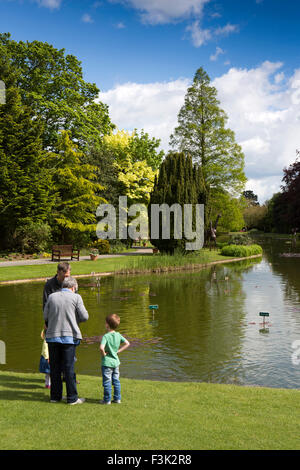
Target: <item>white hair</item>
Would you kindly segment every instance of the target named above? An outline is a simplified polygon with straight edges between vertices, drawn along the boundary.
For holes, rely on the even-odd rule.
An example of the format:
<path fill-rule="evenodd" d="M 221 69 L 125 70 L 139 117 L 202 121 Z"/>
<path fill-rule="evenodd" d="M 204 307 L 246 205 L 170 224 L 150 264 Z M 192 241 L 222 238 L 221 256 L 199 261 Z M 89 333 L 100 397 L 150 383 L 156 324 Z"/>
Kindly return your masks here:
<path fill-rule="evenodd" d="M 70 289 L 74 287 L 76 292 L 78 289 L 78 284 L 76 279 L 72 277 L 65 277 L 62 283 L 62 288 L 66 288 Z"/>

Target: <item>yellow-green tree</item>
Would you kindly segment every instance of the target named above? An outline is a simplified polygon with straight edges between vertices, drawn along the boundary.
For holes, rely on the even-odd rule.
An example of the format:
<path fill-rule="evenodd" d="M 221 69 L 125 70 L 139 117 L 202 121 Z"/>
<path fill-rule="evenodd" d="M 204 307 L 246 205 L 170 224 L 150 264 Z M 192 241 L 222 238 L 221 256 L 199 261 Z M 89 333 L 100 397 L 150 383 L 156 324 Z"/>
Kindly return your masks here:
<path fill-rule="evenodd" d="M 136 131 L 130 133 L 124 130 L 119 130 L 103 137 L 103 152 L 107 155 L 111 155 L 112 159 L 112 165 L 116 170 L 118 185 L 119 195 L 127 196 L 129 204 L 136 203 L 149 204 L 150 194 L 153 188 L 155 176 L 158 172 L 148 162 L 145 156 L 143 160 L 143 154 L 137 144 L 138 140 Z M 142 142 L 145 146 L 145 134 L 141 134 L 143 138 Z M 138 147 L 138 151 L 133 150 Z M 162 157 L 157 156 L 157 160 Z"/>
<path fill-rule="evenodd" d="M 130 158 L 127 158 L 119 163 L 115 163 L 118 170 L 118 179 L 121 184 L 130 204 L 137 203 L 149 205 L 150 195 L 154 185 L 155 176 L 157 172 L 147 165 L 145 161 L 132 162 Z"/>

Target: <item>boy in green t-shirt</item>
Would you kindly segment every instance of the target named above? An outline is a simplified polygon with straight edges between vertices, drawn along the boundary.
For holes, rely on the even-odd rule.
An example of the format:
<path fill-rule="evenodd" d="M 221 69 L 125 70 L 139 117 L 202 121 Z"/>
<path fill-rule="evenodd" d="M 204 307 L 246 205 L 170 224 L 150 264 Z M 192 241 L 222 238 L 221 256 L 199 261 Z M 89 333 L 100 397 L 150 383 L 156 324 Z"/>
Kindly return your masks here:
<path fill-rule="evenodd" d="M 119 315 L 113 314 L 106 317 L 106 328 L 107 332 L 103 337 L 100 345 L 100 349 L 102 357 L 102 372 L 104 392 L 104 398 L 99 402 L 102 404 L 111 404 L 111 398 L 112 384 L 114 387 L 114 396 L 113 403 L 121 403 L 121 389 L 119 377 L 119 367 L 120 361 L 117 355 L 126 349 L 127 349 L 130 344 L 121 334 L 115 331 L 120 323 Z M 124 343 L 122 347 L 120 347 L 120 343 Z"/>

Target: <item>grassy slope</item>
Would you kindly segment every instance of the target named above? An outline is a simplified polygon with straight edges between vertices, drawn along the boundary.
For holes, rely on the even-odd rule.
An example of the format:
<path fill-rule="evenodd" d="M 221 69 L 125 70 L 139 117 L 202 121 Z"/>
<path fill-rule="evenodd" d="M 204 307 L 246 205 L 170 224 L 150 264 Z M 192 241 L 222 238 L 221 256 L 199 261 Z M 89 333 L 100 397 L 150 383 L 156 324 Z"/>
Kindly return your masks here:
<path fill-rule="evenodd" d="M 65 403 L 53 404 L 49 403 L 49 391 L 43 388 L 43 375 L 0 372 L 0 449 L 50 449 L 149 450 L 238 449 L 300 449 L 299 396 L 300 391 L 199 383 L 177 383 L 142 381 L 122 379 L 122 405 L 101 406 L 97 403 L 103 391 L 99 377 L 80 376 L 79 394 L 87 398 L 86 404 L 71 407 Z"/>

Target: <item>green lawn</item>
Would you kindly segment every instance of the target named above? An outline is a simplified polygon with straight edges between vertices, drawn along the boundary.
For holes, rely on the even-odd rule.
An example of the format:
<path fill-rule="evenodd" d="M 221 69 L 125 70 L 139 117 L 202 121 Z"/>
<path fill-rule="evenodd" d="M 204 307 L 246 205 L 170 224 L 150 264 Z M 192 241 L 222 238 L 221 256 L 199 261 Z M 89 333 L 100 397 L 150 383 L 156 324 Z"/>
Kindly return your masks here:
<path fill-rule="evenodd" d="M 220 256 L 219 251 L 202 250 L 198 255 L 190 256 L 162 256 L 158 255 L 118 256 L 110 258 L 101 258 L 95 261 L 88 260 L 82 261 L 74 261 L 70 263 L 72 267 L 72 274 L 75 275 L 91 274 L 93 272 L 98 273 L 128 271 L 138 271 L 142 272 L 147 270 L 156 269 L 159 267 L 182 266 L 186 265 L 207 263 L 217 261 L 226 260 L 225 256 Z M 51 263 L 53 264 L 0 267 L 0 282 L 3 281 L 43 278 L 54 276 L 56 269 L 57 263 Z"/>
<path fill-rule="evenodd" d="M 0 450 L 57 449 L 140 450 L 183 450 L 222 449 L 251 450 L 255 449 L 300 450 L 299 391 L 291 390 L 198 383 L 180 383 L 141 381 L 121 378 L 122 390 L 122 405 L 101 406 L 98 402 L 102 395 L 101 377 L 80 376 L 79 394 L 87 399 L 86 403 L 72 407 L 63 402 L 56 404 L 49 403 L 49 391 L 43 388 L 43 374 L 27 374 L 1 371 L 0 376 Z"/>
<path fill-rule="evenodd" d="M 0 267 L 0 281 L 16 280 L 42 278 L 51 277 L 55 274 L 58 263 L 50 263 L 52 264 L 40 265 L 10 266 L 4 267 Z M 86 260 L 88 261 L 70 262 L 72 269 L 72 275 L 88 274 L 92 272 L 110 272 L 124 266 L 128 262 L 127 257 L 104 258 L 94 261 Z"/>

